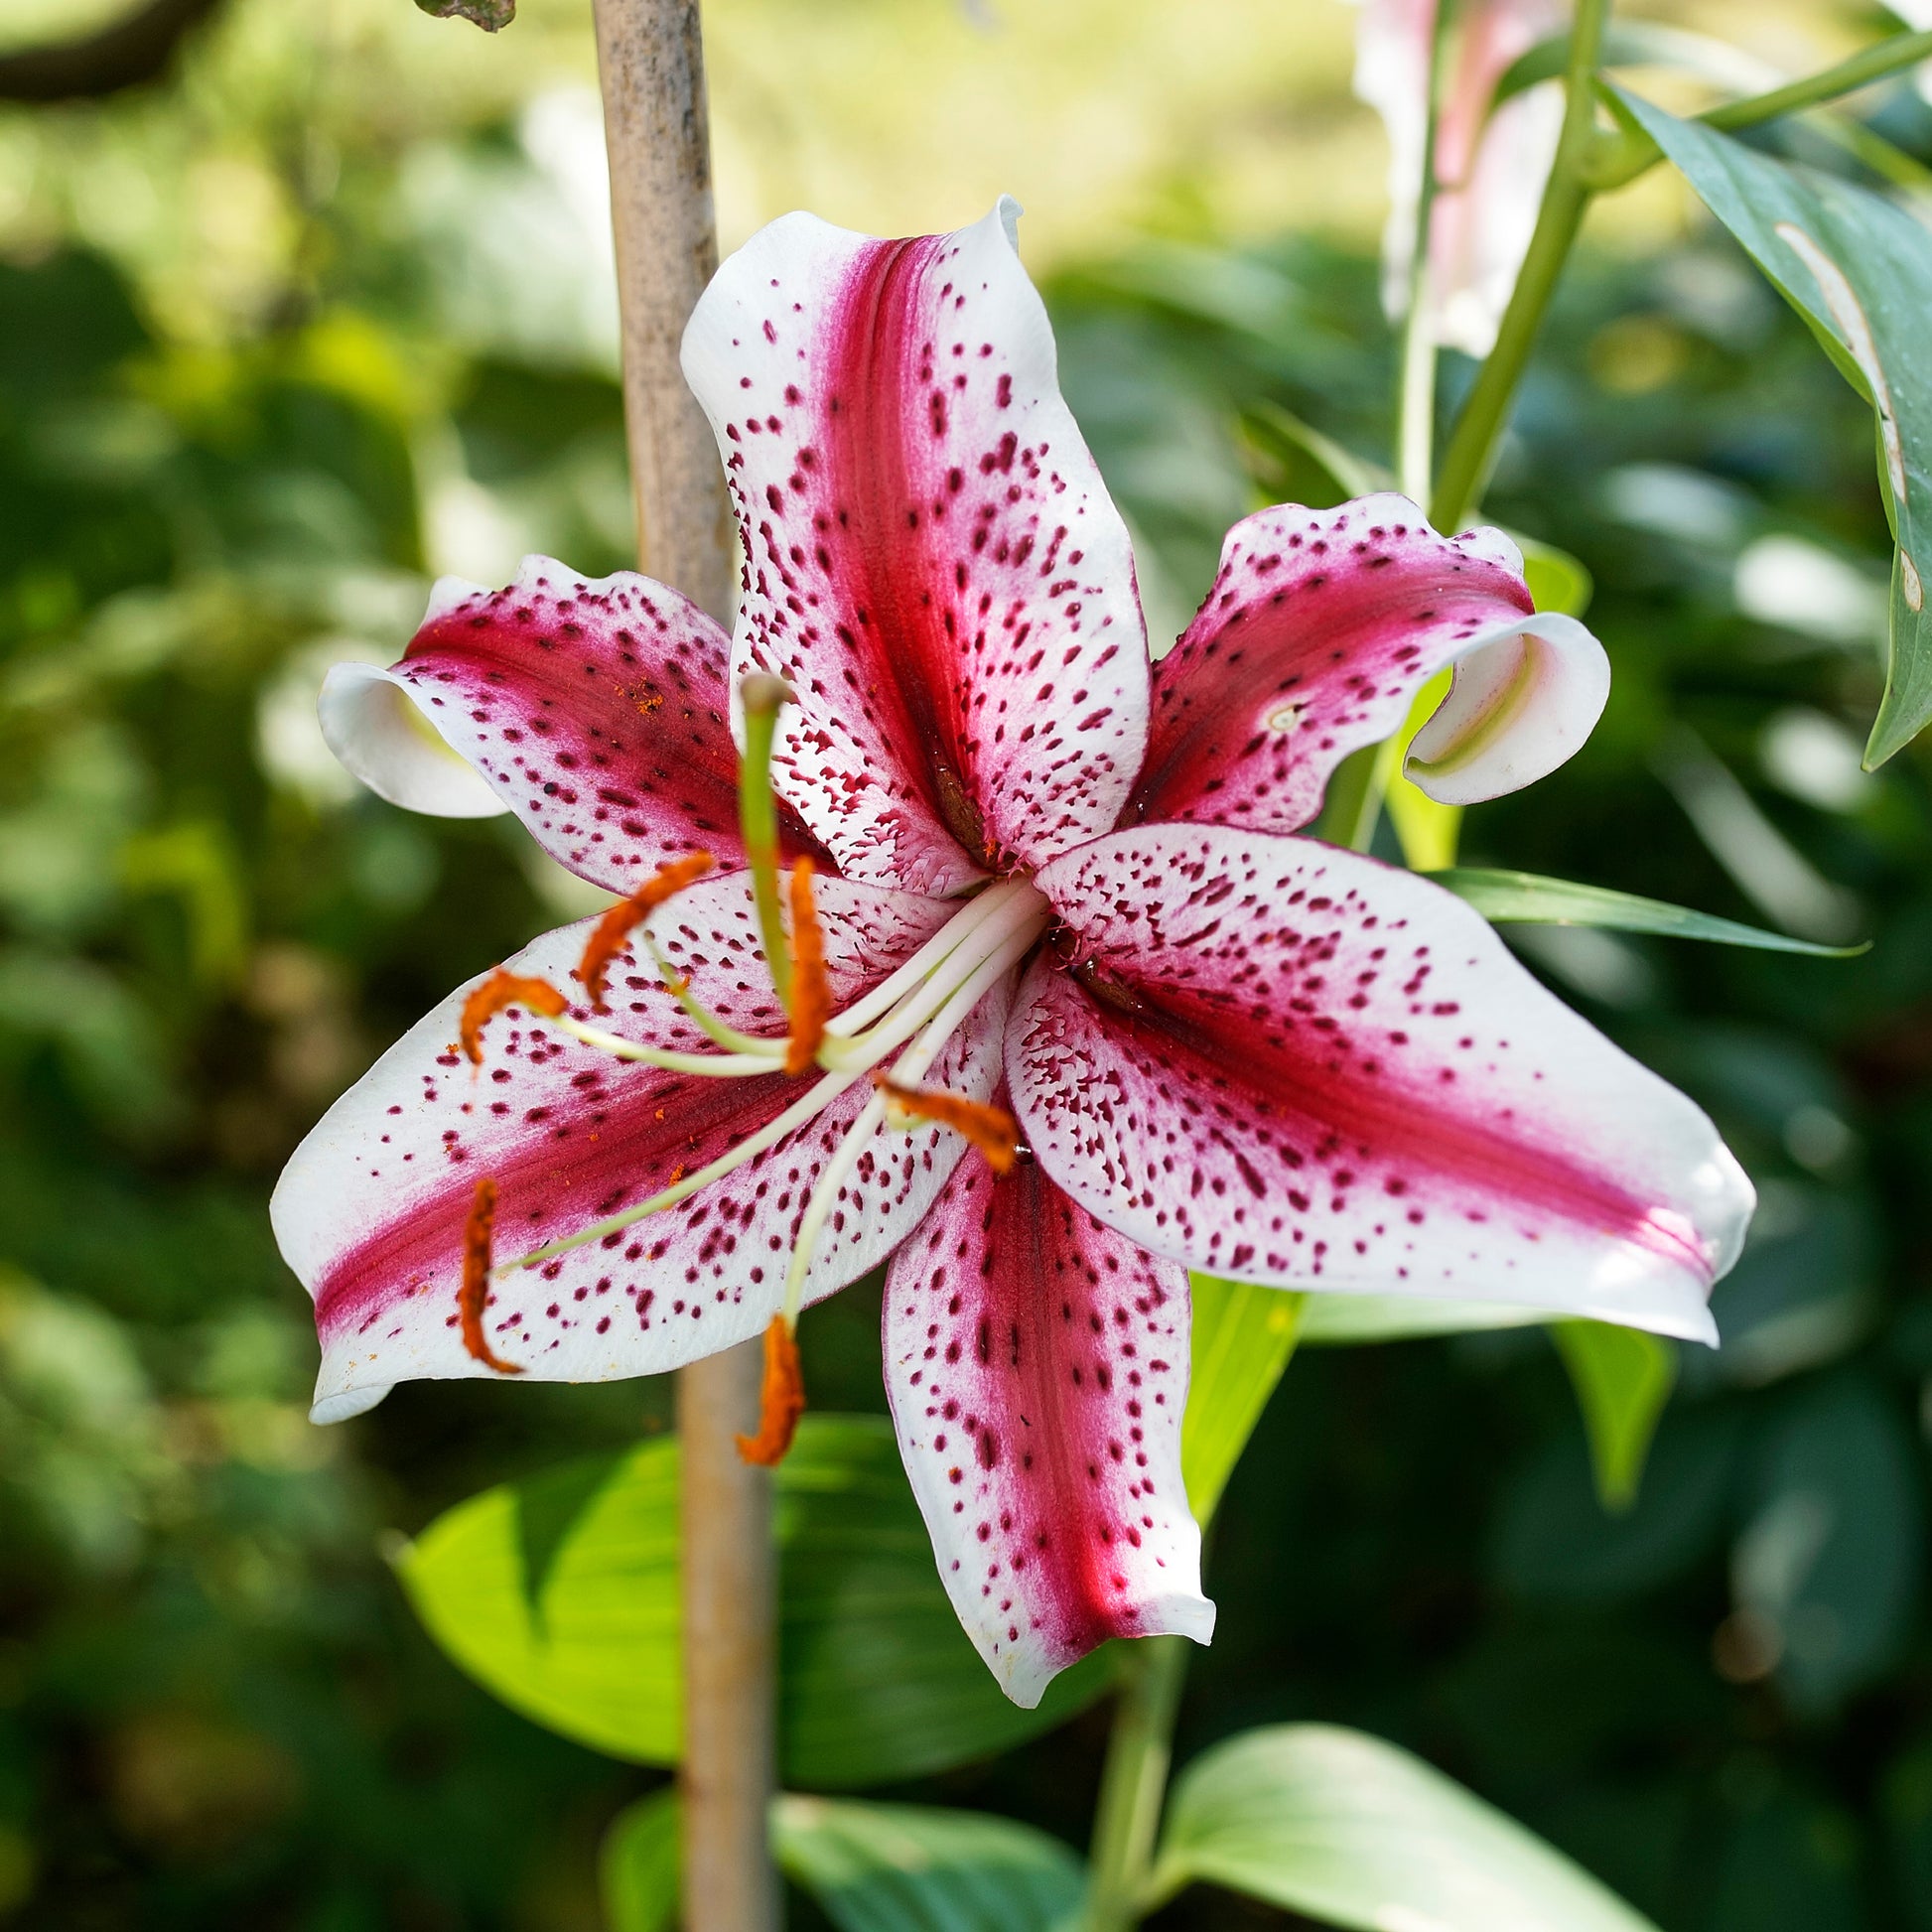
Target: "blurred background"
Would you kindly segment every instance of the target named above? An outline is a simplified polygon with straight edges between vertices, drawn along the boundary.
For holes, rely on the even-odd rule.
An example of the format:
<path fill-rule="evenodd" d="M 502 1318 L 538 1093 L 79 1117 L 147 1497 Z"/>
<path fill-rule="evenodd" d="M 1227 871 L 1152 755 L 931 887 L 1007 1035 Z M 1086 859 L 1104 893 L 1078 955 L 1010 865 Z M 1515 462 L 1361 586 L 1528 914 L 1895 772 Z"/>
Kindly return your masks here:
<path fill-rule="evenodd" d="M 483 1485 L 666 1425 L 669 1389 L 414 1385 L 347 1427 L 310 1428 L 313 1326 L 264 1218 L 277 1167 L 317 1114 L 421 1009 L 587 900 L 512 822 L 422 821 L 356 791 L 322 747 L 312 703 L 328 662 L 398 653 L 439 571 L 498 581 L 532 548 L 596 574 L 624 564 L 629 536 L 593 48 L 586 0 L 531 0 L 497 39 L 393 0 L 213 0 L 156 78 L 108 96 L 46 103 L 46 51 L 113 24 L 125 0 L 10 0 L 0 24 L 0 1917 L 21 1927 L 592 1932 L 599 1832 L 652 1777 L 548 1736 L 474 1689 L 415 1627 L 384 1551 Z M 1520 406 L 1488 511 L 1586 561 L 1617 685 L 1590 747 L 1533 794 L 1471 813 L 1464 857 L 1624 888 L 1818 937 L 1873 936 L 1869 954 L 1838 964 L 1555 929 L 1514 936 L 1559 991 L 1715 1113 L 1763 1196 L 1746 1259 L 1717 1295 L 1724 1351 L 1687 1350 L 1637 1507 L 1604 1515 L 1559 1358 L 1540 1329 L 1302 1354 L 1236 1475 L 1210 1560 L 1221 1633 L 1190 1678 L 1181 1750 L 1272 1718 L 1334 1718 L 1407 1742 L 1567 1848 L 1672 1932 L 1932 1932 L 1932 1639 L 1923 1587 L 1932 1358 L 1932 751 L 1863 775 L 1858 751 L 1876 700 L 1887 551 L 1866 413 L 1795 322 L 1660 174 L 1601 210 Z M 1223 527 L 1259 501 L 1312 490 L 1274 428 L 1284 407 L 1370 457 L 1386 450 L 1390 360 L 1372 267 L 1385 158 L 1379 127 L 1347 97 L 1353 17 L 1341 0 L 710 0 L 707 19 L 726 244 L 793 205 L 884 233 L 957 226 L 1012 189 L 1060 332 L 1064 384 L 1134 526 L 1155 633 L 1173 635 L 1206 585 Z M 912 1789 L 1084 1837 L 1106 1722 L 1102 1706 L 1019 1753 Z M 1796 71 L 1883 30 L 1877 14 L 1791 0 L 1667 13 Z M 804 1325 L 815 1403 L 881 1413 L 876 1293 L 856 1289 Z M 1192 1892 L 1155 1922 L 1170 1928 L 1281 1924 L 1259 1907 Z M 1891 139 L 1932 158 L 1932 109 L 1904 85 L 1873 105 Z"/>

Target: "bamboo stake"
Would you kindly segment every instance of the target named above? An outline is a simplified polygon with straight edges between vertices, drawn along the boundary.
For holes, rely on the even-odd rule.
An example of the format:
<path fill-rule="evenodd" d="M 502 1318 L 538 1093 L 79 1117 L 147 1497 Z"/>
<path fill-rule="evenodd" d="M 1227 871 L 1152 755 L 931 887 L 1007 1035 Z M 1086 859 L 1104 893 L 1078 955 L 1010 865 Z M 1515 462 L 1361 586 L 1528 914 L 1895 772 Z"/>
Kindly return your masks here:
<path fill-rule="evenodd" d="M 679 372 L 678 347 L 688 316 L 718 263 L 698 0 L 595 0 L 621 315 L 624 401 L 641 569 L 682 591 L 723 621 L 730 616 L 733 546 L 722 469 L 709 427 Z M 778 1890 L 768 1848 L 767 1813 L 773 1786 L 775 1582 L 768 1473 L 742 1462 L 734 1435 L 756 1429 L 761 1354 L 755 1340 L 681 1371 L 678 1392 L 682 1481 L 684 1923 L 689 1932 L 778 1932 Z"/>

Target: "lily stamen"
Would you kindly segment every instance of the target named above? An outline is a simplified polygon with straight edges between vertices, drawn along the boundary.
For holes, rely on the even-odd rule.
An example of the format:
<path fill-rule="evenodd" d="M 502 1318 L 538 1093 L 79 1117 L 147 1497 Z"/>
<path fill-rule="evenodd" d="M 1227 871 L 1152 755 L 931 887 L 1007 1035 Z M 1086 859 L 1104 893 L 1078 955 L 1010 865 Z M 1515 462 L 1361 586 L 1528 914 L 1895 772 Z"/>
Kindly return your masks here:
<path fill-rule="evenodd" d="M 1006 1109 L 943 1090 L 916 1088 L 899 1084 L 883 1071 L 875 1070 L 870 1078 L 886 1102 L 885 1117 L 889 1125 L 909 1131 L 924 1123 L 936 1123 L 957 1132 L 982 1154 L 996 1174 L 1007 1174 L 1018 1164 L 1019 1134 L 1016 1120 Z"/>
<path fill-rule="evenodd" d="M 654 876 L 635 892 L 607 909 L 588 937 L 577 972 L 597 1013 L 606 1011 L 605 993 L 610 965 L 621 953 L 631 931 L 657 907 L 712 869 L 714 862 L 710 853 L 699 851 L 662 863 Z"/>
<path fill-rule="evenodd" d="M 483 1317 L 489 1299 L 493 1221 L 497 1198 L 496 1182 L 487 1176 L 478 1180 L 465 1229 L 463 1272 L 459 1292 L 459 1314 L 462 1343 L 470 1356 L 501 1374 L 521 1374 L 521 1366 L 500 1358 L 491 1349 L 484 1332 Z"/>
<path fill-rule="evenodd" d="M 789 1449 L 806 1403 L 798 1349 L 792 1324 L 782 1314 L 774 1315 L 764 1331 L 759 1423 L 756 1436 L 737 1435 L 736 1442 L 741 1458 L 748 1463 L 774 1467 Z"/>
<path fill-rule="evenodd" d="M 567 997 L 545 979 L 512 974 L 500 967 L 472 991 L 464 1003 L 459 1024 L 461 1048 L 474 1067 L 483 1063 L 482 1031 L 490 1019 L 510 1006 L 520 1006 L 549 1020 L 564 1014 L 568 1005 Z"/>
<path fill-rule="evenodd" d="M 799 858 L 792 869 L 789 885 L 792 966 L 789 1037 L 783 1070 L 794 1077 L 808 1071 L 817 1059 L 832 1010 L 832 992 L 825 964 L 823 931 L 815 907 L 812 891 L 813 865 L 808 858 Z"/>

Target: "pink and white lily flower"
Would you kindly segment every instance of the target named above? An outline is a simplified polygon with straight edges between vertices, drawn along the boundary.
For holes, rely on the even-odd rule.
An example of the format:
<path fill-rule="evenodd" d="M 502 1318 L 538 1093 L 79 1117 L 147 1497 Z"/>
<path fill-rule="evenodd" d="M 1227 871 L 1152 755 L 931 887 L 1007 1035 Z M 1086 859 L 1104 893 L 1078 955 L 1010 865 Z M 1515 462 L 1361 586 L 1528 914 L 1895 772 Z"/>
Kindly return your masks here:
<path fill-rule="evenodd" d="M 1572 755 L 1596 720 L 1608 685 L 1601 646 L 1574 620 L 1534 614 L 1514 547 L 1491 529 L 1446 539 L 1403 497 L 1263 511 L 1234 527 L 1210 596 L 1171 655 L 1151 665 L 1127 533 L 1056 385 L 1054 343 L 1002 207 L 960 233 L 885 242 L 790 214 L 726 262 L 689 325 L 684 368 L 716 427 L 744 541 L 742 604 L 732 639 L 678 594 L 630 574 L 590 583 L 541 558 L 499 592 L 444 583 L 397 665 L 337 667 L 322 700 L 327 734 L 347 766 L 385 797 L 430 812 L 513 809 L 555 859 L 617 895 L 717 865 L 650 911 L 610 965 L 608 1016 L 584 989 L 491 1019 L 480 1069 L 457 1049 L 475 982 L 426 1017 L 333 1109 L 293 1158 L 273 1203 L 281 1249 L 315 1297 L 323 1350 L 317 1419 L 355 1415 L 404 1378 L 498 1375 L 581 1381 L 660 1372 L 742 1341 L 885 1263 L 884 1362 L 902 1454 L 960 1619 L 1012 1698 L 1032 1705 L 1054 1674 L 1107 1636 L 1212 1632 L 1177 1453 L 1188 1370 L 1188 1270 L 1297 1290 L 1490 1299 L 1712 1340 L 1707 1292 L 1738 1251 L 1751 1189 L 1703 1113 L 1546 994 L 1467 905 L 1419 878 L 1302 836 L 1340 758 L 1397 730 L 1419 685 L 1453 662 L 1453 690 L 1416 741 L 1410 771 L 1439 798 L 1471 801 L 1529 782 Z M 813 859 L 828 1018 L 803 1075 L 783 1071 L 794 1034 L 772 988 L 735 804 L 734 692 L 758 673 L 789 684 L 771 763 L 789 852 Z M 487 1309 L 463 1286 L 481 1176 L 494 1182 L 496 1265 Z M 539 937 L 507 970 L 563 988 L 591 922 Z"/>
<path fill-rule="evenodd" d="M 1566 111 L 1560 82 L 1534 84 L 1492 108 L 1497 84 L 1513 64 L 1533 47 L 1563 32 L 1570 18 L 1569 0 L 1467 0 L 1456 12 L 1436 130 L 1429 254 L 1423 293 L 1436 341 L 1479 357 L 1487 355 L 1526 255 Z M 1385 307 L 1399 318 L 1409 302 L 1421 197 L 1428 167 L 1430 75 L 1439 0 L 1360 0 L 1355 94 L 1381 114 L 1390 140 L 1390 208 L 1383 245 Z"/>

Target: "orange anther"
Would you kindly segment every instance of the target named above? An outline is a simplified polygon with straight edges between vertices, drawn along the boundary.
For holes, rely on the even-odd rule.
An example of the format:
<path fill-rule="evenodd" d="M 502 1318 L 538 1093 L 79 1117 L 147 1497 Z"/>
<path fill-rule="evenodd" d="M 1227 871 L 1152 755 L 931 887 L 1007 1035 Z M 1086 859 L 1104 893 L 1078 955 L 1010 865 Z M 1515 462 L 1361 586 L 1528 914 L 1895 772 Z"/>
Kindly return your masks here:
<path fill-rule="evenodd" d="M 499 967 L 465 999 L 460 1022 L 460 1037 L 463 1050 L 474 1066 L 483 1064 L 482 1029 L 494 1015 L 513 1005 L 520 1005 L 534 1013 L 553 1018 L 565 1013 L 568 1003 L 564 995 L 543 978 L 514 975 Z"/>
<path fill-rule="evenodd" d="M 741 1458 L 749 1463 L 771 1467 L 781 1461 L 791 1446 L 806 1401 L 795 1335 L 782 1314 L 774 1315 L 764 1331 L 759 1425 L 756 1436 L 737 1435 L 736 1442 Z"/>
<path fill-rule="evenodd" d="M 1019 1135 L 1016 1121 L 1005 1109 L 940 1090 L 911 1088 L 897 1084 L 883 1070 L 872 1073 L 873 1082 L 889 1103 L 889 1116 L 897 1126 L 925 1120 L 953 1129 L 978 1149 L 997 1175 L 1011 1173 L 1018 1159 Z"/>
<path fill-rule="evenodd" d="M 466 1225 L 462 1281 L 459 1293 L 459 1311 L 463 1344 L 471 1357 L 503 1374 L 521 1374 L 521 1366 L 501 1359 L 491 1350 L 483 1331 L 483 1313 L 489 1298 L 493 1221 L 497 1195 L 495 1180 L 485 1177 L 478 1180 Z"/>
<path fill-rule="evenodd" d="M 812 894 L 813 865 L 809 859 L 799 858 L 794 865 L 789 880 L 792 965 L 789 1037 L 783 1071 L 793 1076 L 808 1072 L 815 1062 L 833 1007 L 831 989 L 825 968 L 823 935 Z"/>
<path fill-rule="evenodd" d="M 606 981 L 610 965 L 622 950 L 630 932 L 657 907 L 712 869 L 714 861 L 709 853 L 696 852 L 663 863 L 651 880 L 605 911 L 587 940 L 576 974 L 585 985 L 595 1011 L 605 1012 Z"/>

